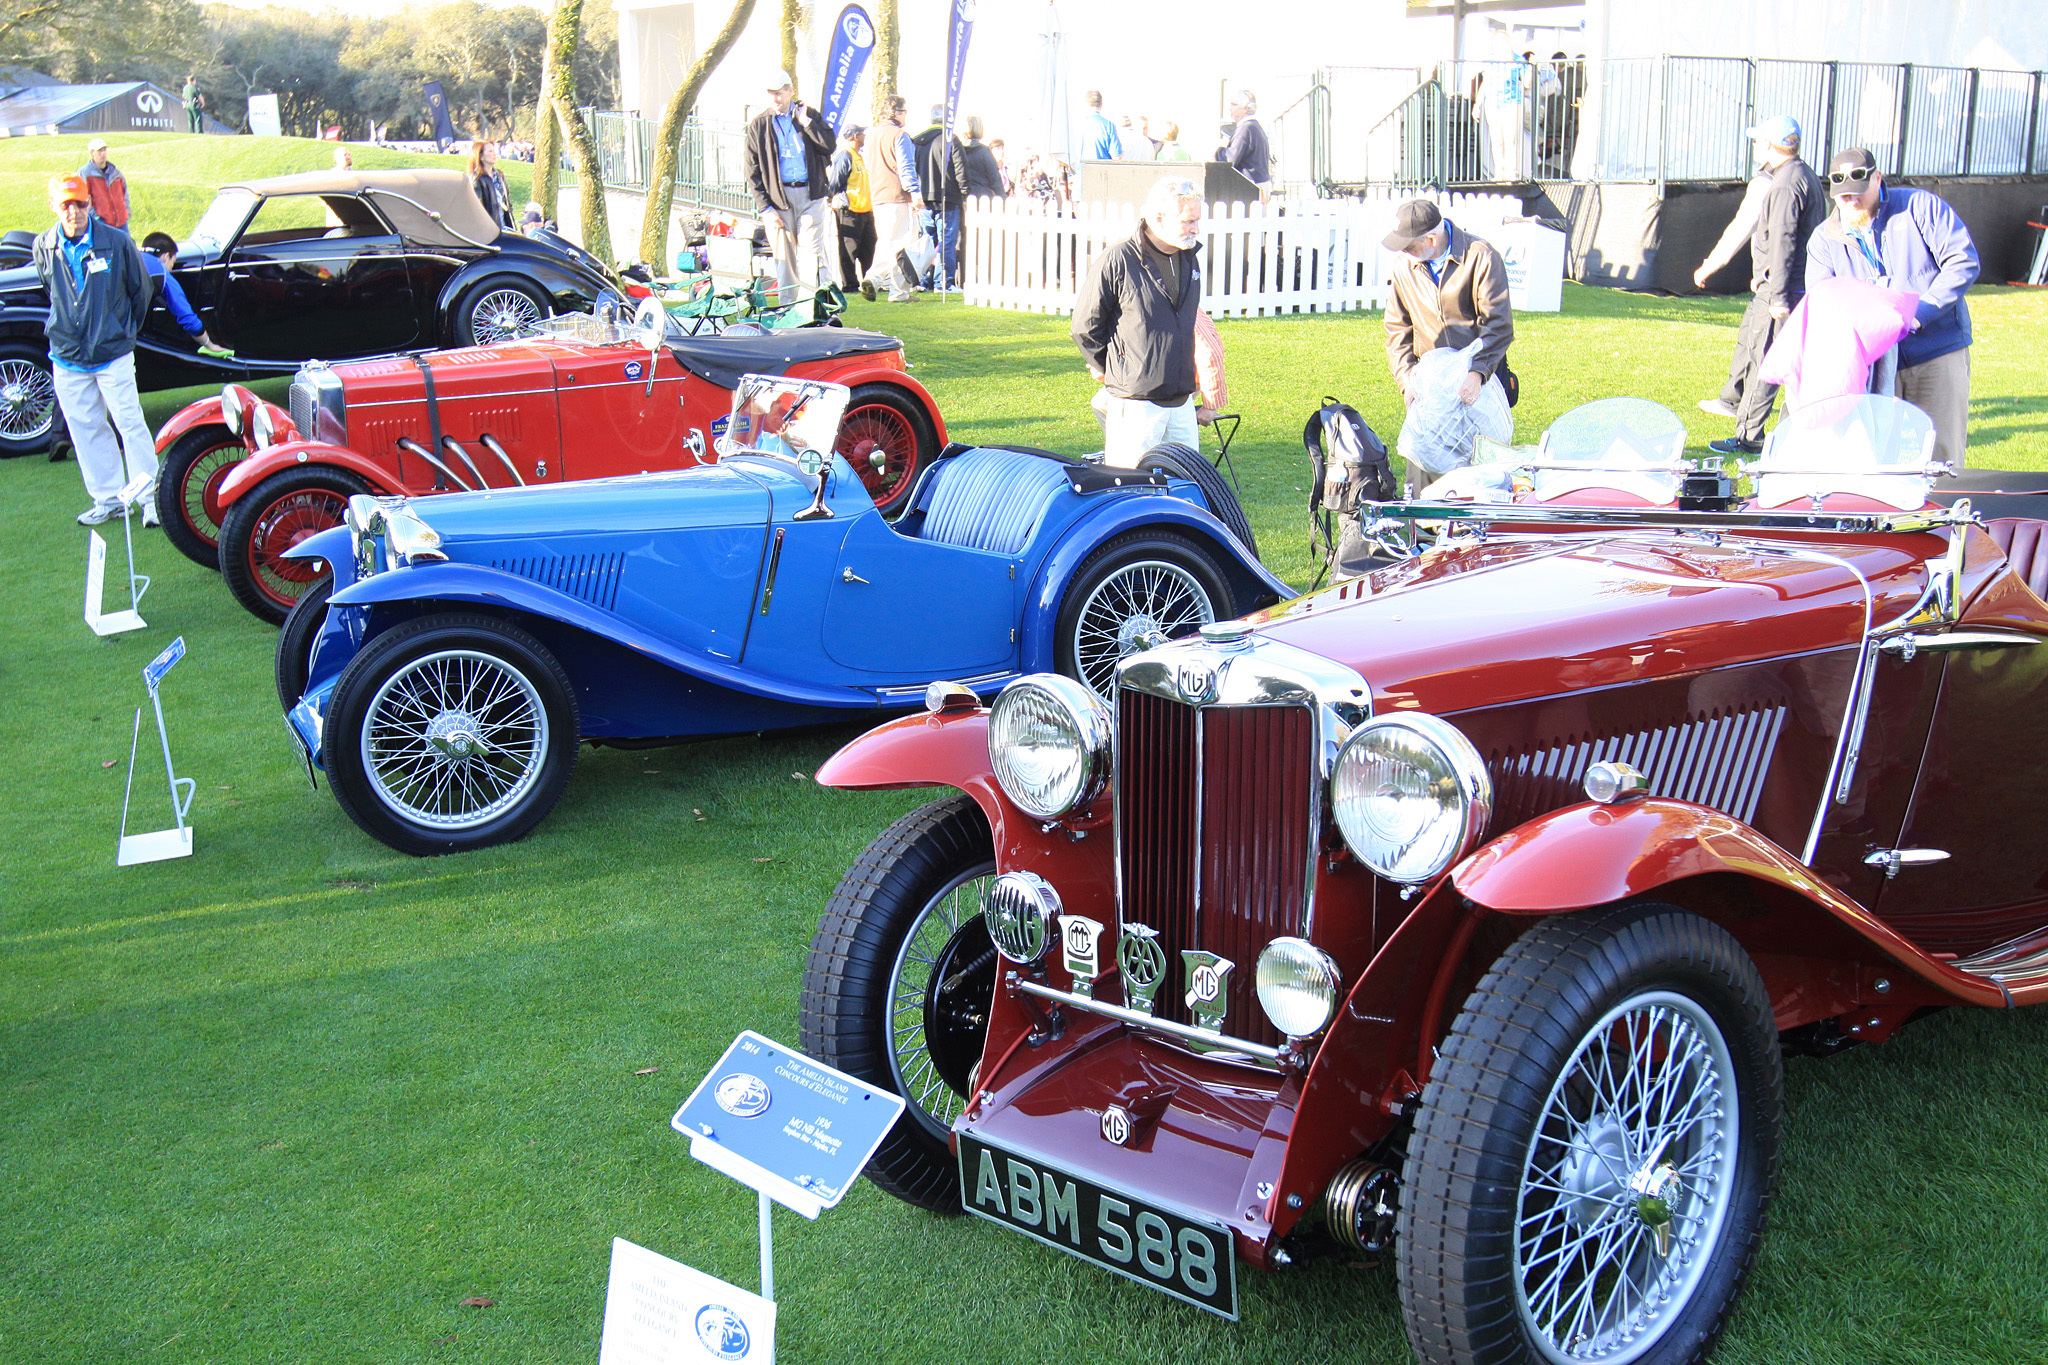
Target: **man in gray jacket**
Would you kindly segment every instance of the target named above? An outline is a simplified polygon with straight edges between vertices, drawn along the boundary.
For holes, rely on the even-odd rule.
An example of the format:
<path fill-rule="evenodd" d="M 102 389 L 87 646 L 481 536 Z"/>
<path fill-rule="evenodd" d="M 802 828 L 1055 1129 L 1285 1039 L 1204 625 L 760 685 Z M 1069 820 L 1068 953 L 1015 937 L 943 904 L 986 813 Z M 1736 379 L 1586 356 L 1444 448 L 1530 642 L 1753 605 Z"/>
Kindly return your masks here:
<path fill-rule="evenodd" d="M 152 485 L 139 496 L 144 525 L 156 525 L 154 485 L 158 470 L 152 436 L 141 412 L 133 350 L 151 302 L 152 288 L 141 254 L 128 234 L 93 217 L 88 187 L 79 175 L 57 175 L 49 181 L 49 197 L 57 224 L 36 239 L 32 255 L 51 308 L 46 330 L 55 387 L 92 506 L 76 518 L 83 525 L 97 525 L 128 514 L 119 492 L 130 479 L 147 474 Z"/>
<path fill-rule="evenodd" d="M 1769 177 L 1750 240 L 1753 296 L 1740 326 L 1723 401 L 1736 392 L 1735 436 L 1709 443 L 1708 449 L 1722 455 L 1759 453 L 1778 387 L 1756 381 L 1756 371 L 1787 316 L 1803 297 L 1809 238 L 1825 219 L 1829 203 L 1816 175 L 1799 156 L 1801 131 L 1795 119 L 1780 115 L 1747 130 L 1756 145 L 1761 171 Z"/>
<path fill-rule="evenodd" d="M 1097 402 L 1105 427 L 1105 464 L 1132 469 L 1159 444 L 1197 445 L 1195 319 L 1201 308 L 1201 269 L 1196 259 L 1203 208 L 1200 188 L 1186 177 L 1169 177 L 1156 183 L 1148 195 L 1140 222 L 1131 237 L 1107 249 L 1092 262 L 1077 299 L 1071 333 L 1093 377 L 1105 387 Z"/>

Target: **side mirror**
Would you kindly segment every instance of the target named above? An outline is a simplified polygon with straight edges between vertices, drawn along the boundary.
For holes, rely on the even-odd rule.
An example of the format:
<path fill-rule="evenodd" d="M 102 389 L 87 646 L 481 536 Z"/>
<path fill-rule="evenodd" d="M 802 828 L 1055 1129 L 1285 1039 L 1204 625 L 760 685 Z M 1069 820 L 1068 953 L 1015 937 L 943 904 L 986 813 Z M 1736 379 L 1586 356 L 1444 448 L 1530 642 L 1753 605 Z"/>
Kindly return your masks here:
<path fill-rule="evenodd" d="M 668 314 L 659 299 L 650 297 L 642 300 L 633 317 L 630 332 L 631 336 L 647 349 L 648 355 L 646 395 L 651 395 L 656 375 L 656 366 L 668 323 Z"/>

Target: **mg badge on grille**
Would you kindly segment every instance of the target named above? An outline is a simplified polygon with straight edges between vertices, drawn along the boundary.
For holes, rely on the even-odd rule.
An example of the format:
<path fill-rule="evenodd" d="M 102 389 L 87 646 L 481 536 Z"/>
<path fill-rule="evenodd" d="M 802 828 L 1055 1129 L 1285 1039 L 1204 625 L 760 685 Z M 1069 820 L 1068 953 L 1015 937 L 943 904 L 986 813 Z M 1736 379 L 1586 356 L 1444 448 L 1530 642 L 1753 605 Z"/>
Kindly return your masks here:
<path fill-rule="evenodd" d="M 1221 1032 L 1228 1006 L 1227 979 L 1236 964 L 1211 952 L 1185 949 L 1182 953 L 1189 987 L 1184 999 L 1194 1015 L 1197 1027 L 1213 1032 Z"/>
<path fill-rule="evenodd" d="M 1098 945 L 1105 926 L 1084 916 L 1067 914 L 1062 916 L 1061 934 L 1064 953 L 1064 964 L 1073 979 L 1074 994 L 1092 998 L 1093 983 L 1101 972 Z"/>
<path fill-rule="evenodd" d="M 1211 698 L 1216 688 L 1216 674 L 1214 669 L 1201 662 L 1181 662 L 1176 666 L 1175 679 L 1176 689 L 1183 700 L 1191 704 L 1196 704 Z"/>
<path fill-rule="evenodd" d="M 1121 1106 L 1112 1105 L 1106 1108 L 1101 1115 L 1100 1128 L 1103 1138 L 1114 1145 L 1123 1146 L 1129 1142 L 1133 1130 L 1129 1113 Z"/>
<path fill-rule="evenodd" d="M 1154 998 L 1165 974 L 1167 965 L 1165 955 L 1158 942 L 1158 932 L 1148 926 L 1133 923 L 1125 925 L 1117 953 L 1126 1007 L 1147 1015 L 1154 1013 Z"/>

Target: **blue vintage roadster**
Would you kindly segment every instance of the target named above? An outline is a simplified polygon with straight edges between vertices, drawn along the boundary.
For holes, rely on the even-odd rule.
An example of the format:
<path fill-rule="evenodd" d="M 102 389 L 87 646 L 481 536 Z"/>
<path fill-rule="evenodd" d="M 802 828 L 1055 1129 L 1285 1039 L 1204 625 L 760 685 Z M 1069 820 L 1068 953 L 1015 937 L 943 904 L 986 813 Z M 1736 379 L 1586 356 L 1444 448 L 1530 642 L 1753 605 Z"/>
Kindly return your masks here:
<path fill-rule="evenodd" d="M 920 706 L 939 679 L 988 697 L 1018 675 L 1056 669 L 1107 693 L 1120 657 L 1292 594 L 1257 561 L 1250 530 L 1230 489 L 1197 453 L 1165 446 L 1134 472 L 1024 448 L 950 446 L 918 479 L 901 519 L 885 521 L 856 473 L 832 452 L 847 390 L 824 381 L 746 376 L 738 387 L 718 462 L 676 472 L 419 499 L 355 497 L 345 525 L 304 542 L 295 553 L 333 564 L 331 583 L 299 601 L 280 634 L 276 676 L 289 727 L 310 766 L 324 767 L 341 807 L 370 834 L 402 852 L 431 855 L 512 841 L 536 826 L 564 791 L 580 741 L 634 745 L 862 717 Z"/>

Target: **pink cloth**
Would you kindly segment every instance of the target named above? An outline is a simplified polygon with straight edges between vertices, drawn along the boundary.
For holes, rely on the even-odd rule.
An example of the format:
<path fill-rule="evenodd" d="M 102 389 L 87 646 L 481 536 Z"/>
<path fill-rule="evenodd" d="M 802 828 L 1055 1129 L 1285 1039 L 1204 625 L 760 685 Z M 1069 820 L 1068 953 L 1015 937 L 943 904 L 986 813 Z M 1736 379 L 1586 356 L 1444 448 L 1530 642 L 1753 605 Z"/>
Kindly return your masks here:
<path fill-rule="evenodd" d="M 1893 347 L 1913 326 L 1919 295 L 1847 277 L 1833 277 L 1815 282 L 1785 321 L 1756 373 L 1761 382 L 1792 387 L 1801 406 L 1822 400 L 1867 392 L 1872 364 Z"/>

